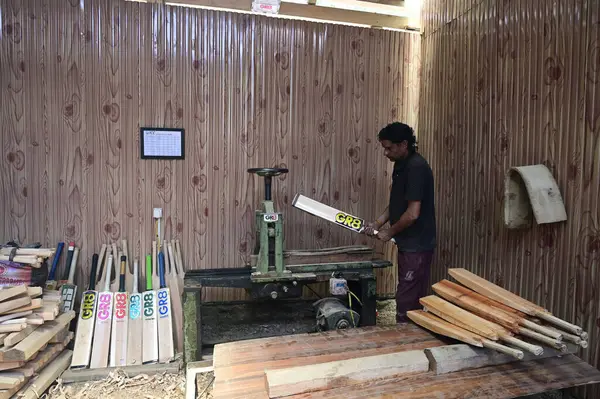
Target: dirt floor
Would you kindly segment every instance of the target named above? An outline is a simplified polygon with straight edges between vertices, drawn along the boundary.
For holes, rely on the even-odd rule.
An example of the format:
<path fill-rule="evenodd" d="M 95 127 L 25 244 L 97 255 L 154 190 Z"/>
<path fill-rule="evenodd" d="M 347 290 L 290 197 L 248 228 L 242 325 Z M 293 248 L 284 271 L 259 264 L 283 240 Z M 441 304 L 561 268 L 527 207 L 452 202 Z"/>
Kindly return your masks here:
<path fill-rule="evenodd" d="M 185 395 L 185 375 L 184 370 L 177 374 L 161 374 L 152 376 L 140 375 L 128 378 L 122 370 L 118 370 L 106 379 L 101 381 L 63 385 L 60 380 L 40 399 L 90 399 L 94 398 L 113 399 L 183 399 Z M 377 324 L 384 326 L 395 325 L 395 300 L 377 302 Z M 210 372 L 197 375 L 197 399 L 212 399 L 212 388 L 214 380 L 214 374 Z M 526 399 L 574 399 L 569 395 L 559 391 L 526 397 Z"/>

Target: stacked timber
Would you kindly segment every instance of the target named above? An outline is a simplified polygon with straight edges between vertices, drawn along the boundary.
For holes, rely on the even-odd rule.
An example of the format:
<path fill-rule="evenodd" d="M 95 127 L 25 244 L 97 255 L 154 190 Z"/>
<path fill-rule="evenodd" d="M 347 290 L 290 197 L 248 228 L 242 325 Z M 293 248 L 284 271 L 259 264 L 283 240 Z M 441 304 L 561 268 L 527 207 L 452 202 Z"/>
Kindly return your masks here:
<path fill-rule="evenodd" d="M 20 285 L 11 287 L 4 286 L 0 291 L 0 399 L 15 397 L 24 398 L 36 398 L 55 381 L 68 366 L 72 352 L 65 349 L 74 336 L 69 330 L 70 321 L 76 316 L 74 311 L 62 312 L 61 295 L 59 291 L 45 291 L 40 287 Z"/>
<path fill-rule="evenodd" d="M 44 262 L 55 254 L 56 249 L 52 248 L 21 248 L 14 246 L 5 246 L 0 249 L 0 264 L 10 265 L 15 264 L 27 265 L 34 268 L 40 268 Z"/>
<path fill-rule="evenodd" d="M 580 327 L 558 318 L 545 309 L 463 268 L 449 269 L 449 275 L 459 282 L 458 284 L 445 279 L 431 286 L 436 294 L 419 299 L 424 309 L 408 312 L 408 317 L 417 324 L 431 331 L 477 347 L 487 347 L 522 360 L 525 350 L 537 356 L 543 355 L 544 346 L 552 348 L 564 353 L 568 352 L 566 341 L 587 349 L 587 333 Z"/>

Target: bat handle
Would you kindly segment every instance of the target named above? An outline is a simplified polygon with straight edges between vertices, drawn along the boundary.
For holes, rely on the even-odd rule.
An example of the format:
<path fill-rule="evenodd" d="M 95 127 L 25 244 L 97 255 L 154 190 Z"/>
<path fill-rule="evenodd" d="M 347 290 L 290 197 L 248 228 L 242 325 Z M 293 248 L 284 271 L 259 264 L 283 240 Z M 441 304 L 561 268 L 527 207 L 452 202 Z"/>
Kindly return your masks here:
<path fill-rule="evenodd" d="M 165 266 L 164 255 L 162 251 L 158 254 L 159 269 L 160 287 L 160 288 L 164 288 L 166 287 L 165 278 Z"/>
<path fill-rule="evenodd" d="M 92 263 L 90 276 L 89 285 L 89 290 L 94 290 L 95 288 L 95 279 L 96 275 L 99 256 L 97 253 L 94 253 L 92 257 Z"/>
<path fill-rule="evenodd" d="M 55 255 L 53 259 L 52 267 L 49 276 L 48 280 L 54 280 L 55 276 L 56 269 L 62 253 L 62 251 L 64 247 L 64 242 L 60 242 L 58 245 Z"/>
<path fill-rule="evenodd" d="M 152 288 L 152 256 L 150 255 L 146 255 L 146 290 L 151 290 Z"/>

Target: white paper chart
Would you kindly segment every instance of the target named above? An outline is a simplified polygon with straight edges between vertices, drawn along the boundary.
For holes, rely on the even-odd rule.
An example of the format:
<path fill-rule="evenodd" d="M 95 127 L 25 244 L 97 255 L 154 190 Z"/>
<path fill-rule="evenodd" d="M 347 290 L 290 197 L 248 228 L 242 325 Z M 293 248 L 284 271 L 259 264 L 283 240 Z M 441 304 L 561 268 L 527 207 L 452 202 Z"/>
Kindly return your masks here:
<path fill-rule="evenodd" d="M 147 130 L 143 130 L 143 157 L 181 157 L 183 149 L 183 136 L 181 130 L 153 130 L 149 129 Z"/>

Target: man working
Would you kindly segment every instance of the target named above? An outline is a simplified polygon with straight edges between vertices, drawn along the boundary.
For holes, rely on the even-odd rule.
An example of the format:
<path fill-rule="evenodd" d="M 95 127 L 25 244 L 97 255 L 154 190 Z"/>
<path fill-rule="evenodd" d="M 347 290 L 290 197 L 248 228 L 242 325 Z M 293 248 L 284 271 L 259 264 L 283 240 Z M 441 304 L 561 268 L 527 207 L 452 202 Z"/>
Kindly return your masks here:
<path fill-rule="evenodd" d="M 403 323 L 409 320 L 406 315 L 407 311 L 420 308 L 419 299 L 427 294 L 432 258 L 436 243 L 436 233 L 434 199 L 434 183 L 432 171 L 428 163 L 416 150 L 416 139 L 412 128 L 403 123 L 395 122 L 382 129 L 378 134 L 378 138 L 384 150 L 384 154 L 394 165 L 389 205 L 380 217 L 366 227 L 365 233 L 373 237 L 375 230 L 379 230 L 377 237 L 383 241 L 395 240 L 398 250 L 398 283 L 396 295 L 396 323 Z M 381 228 L 389 221 L 389 227 L 385 229 Z"/>

